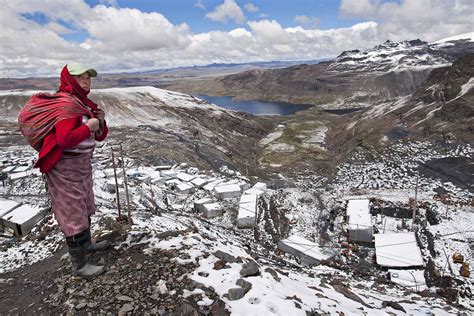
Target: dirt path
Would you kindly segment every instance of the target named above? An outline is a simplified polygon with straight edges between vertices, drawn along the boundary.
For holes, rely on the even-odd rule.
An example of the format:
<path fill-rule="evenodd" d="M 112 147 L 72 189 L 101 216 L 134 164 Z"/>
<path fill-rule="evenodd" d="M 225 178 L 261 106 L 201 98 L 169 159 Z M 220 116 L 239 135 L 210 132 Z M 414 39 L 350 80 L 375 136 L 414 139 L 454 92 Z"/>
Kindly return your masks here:
<path fill-rule="evenodd" d="M 0 274 L 0 305 L 0 315 L 13 314 L 18 314 L 22 315 L 29 314 L 33 312 L 38 313 L 51 311 L 48 304 L 44 303 L 43 299 L 53 292 L 54 280 L 61 274 L 62 266 L 60 259 L 66 252 L 66 247 L 64 247 L 52 256 L 44 260 L 9 273 Z"/>

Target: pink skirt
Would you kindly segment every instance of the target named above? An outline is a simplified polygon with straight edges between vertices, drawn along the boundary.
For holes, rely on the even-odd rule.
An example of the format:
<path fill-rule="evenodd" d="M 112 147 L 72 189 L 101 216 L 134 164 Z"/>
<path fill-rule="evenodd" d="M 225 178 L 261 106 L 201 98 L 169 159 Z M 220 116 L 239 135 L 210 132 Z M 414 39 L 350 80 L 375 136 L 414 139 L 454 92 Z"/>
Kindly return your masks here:
<path fill-rule="evenodd" d="M 46 177 L 48 186 L 48 191 L 51 201 L 53 212 L 62 232 L 68 237 L 75 235 L 85 230 L 89 227 L 89 222 L 88 217 L 96 212 L 93 188 L 91 159 L 93 152 L 80 154 L 76 156 L 65 155 L 61 158 L 50 172 L 46 173 Z"/>

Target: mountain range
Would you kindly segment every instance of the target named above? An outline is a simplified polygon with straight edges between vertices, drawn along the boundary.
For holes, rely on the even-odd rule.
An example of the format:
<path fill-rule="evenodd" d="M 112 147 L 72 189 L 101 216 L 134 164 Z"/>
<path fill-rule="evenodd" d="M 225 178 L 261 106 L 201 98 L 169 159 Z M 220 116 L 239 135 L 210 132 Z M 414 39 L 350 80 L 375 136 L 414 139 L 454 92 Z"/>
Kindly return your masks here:
<path fill-rule="evenodd" d="M 107 76 L 99 81 L 98 86 L 115 86 L 114 88 L 94 89 L 90 96 L 107 111 L 109 123 L 117 130 L 131 128 L 148 135 L 136 143 L 130 139 L 130 146 L 144 149 L 152 147 L 141 142 L 158 132 L 165 140 L 159 147 L 176 157 L 184 157 L 202 167 L 214 165 L 209 161 L 218 161 L 240 169 L 260 170 L 274 167 L 297 171 L 308 167 L 328 175 L 358 147 L 381 148 L 401 139 L 427 139 L 458 141 L 472 143 L 473 81 L 474 35 L 468 34 L 454 39 L 429 43 L 417 40 L 396 43 L 389 41 L 365 51 L 354 50 L 343 52 L 333 60 L 310 65 L 304 64 L 278 69 L 256 69 L 229 75 L 172 80 L 162 86 L 188 93 L 183 94 L 153 87 L 127 87 L 134 84 L 158 82 L 157 77 L 137 77 L 133 75 L 121 75 Z M 221 109 L 189 94 L 193 93 L 234 95 L 238 99 L 259 99 L 314 104 L 311 108 L 286 117 L 277 116 L 257 117 L 250 114 Z M 0 109 L 3 122 L 14 122 L 19 109 L 36 90 L 17 90 L 26 86 L 54 89 L 51 81 L 24 79 L 10 82 L 16 90 L 3 90 L 0 94 Z M 348 108 L 359 110 L 349 114 L 340 116 L 327 113 L 321 110 Z M 152 149 L 147 158 L 160 153 L 160 149 Z M 196 153 L 209 152 L 206 160 Z M 274 135 L 265 140 L 265 135 Z"/>
<path fill-rule="evenodd" d="M 240 100 L 249 100 L 253 99 L 315 105 L 324 109 L 366 107 L 380 100 L 409 94 L 415 91 L 428 76 L 432 69 L 449 65 L 464 54 L 474 52 L 473 33 L 468 33 L 458 39 L 429 43 L 418 40 L 399 42 L 393 42 L 389 41 L 364 51 L 357 50 L 345 51 L 333 60 L 311 65 L 303 64 L 281 69 L 256 69 L 216 78 L 212 78 L 202 81 L 175 81 L 166 86 L 170 89 L 190 93 L 218 95 L 230 95 Z"/>

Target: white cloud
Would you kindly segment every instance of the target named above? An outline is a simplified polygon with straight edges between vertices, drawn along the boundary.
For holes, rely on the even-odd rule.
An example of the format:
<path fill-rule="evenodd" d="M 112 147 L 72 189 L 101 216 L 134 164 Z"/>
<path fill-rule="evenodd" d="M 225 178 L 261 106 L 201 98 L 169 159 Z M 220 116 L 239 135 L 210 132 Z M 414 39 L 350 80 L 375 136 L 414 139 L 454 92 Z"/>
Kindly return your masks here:
<path fill-rule="evenodd" d="M 119 7 L 117 1 L 118 0 L 100 0 L 99 3 L 103 5 L 110 6 L 117 8 Z"/>
<path fill-rule="evenodd" d="M 379 4 L 379 0 L 342 0 L 339 10 L 340 14 L 345 17 L 364 18 L 372 16 L 376 10 L 376 8 Z"/>
<path fill-rule="evenodd" d="M 243 23 L 246 19 L 242 10 L 237 3 L 233 0 L 225 0 L 223 4 L 218 5 L 213 11 L 206 14 L 206 17 L 214 21 L 217 21 L 227 23 L 229 19 L 232 19 L 239 23 Z"/>
<path fill-rule="evenodd" d="M 204 10 L 205 8 L 204 3 L 203 5 L 203 0 L 198 0 L 194 5 L 194 7 L 196 7 L 200 8 Z"/>
<path fill-rule="evenodd" d="M 240 27 L 228 32 L 216 31 L 194 34 L 187 24 L 174 24 L 159 12 L 142 12 L 135 9 L 100 6 L 90 7 L 83 1 L 73 0 L 66 2 L 61 0 L 37 1 L 16 1 L 0 0 L 1 13 L 0 24 L 0 77 L 30 76 L 41 75 L 57 76 L 62 66 L 72 60 L 92 64 L 99 72 L 110 71 L 141 70 L 229 62 L 315 59 L 339 55 L 343 50 L 369 48 L 388 39 L 403 40 L 419 38 L 430 41 L 457 34 L 472 32 L 472 10 L 469 0 L 454 0 L 448 4 L 439 0 L 405 0 L 400 3 L 392 2 L 365 2 L 372 6 L 365 10 L 356 9 L 357 14 L 369 14 L 370 21 L 357 24 L 350 27 L 322 30 L 308 27 L 312 22 L 313 17 L 303 16 L 298 18 L 300 25 L 295 27 L 284 27 L 276 20 L 249 21 Z M 39 12 L 48 18 L 43 24 L 25 18 L 23 14 L 33 14 Z M 79 29 L 82 33 L 81 42 L 65 40 L 78 34 Z M 340 13 L 342 17 L 342 4 L 346 5 L 344 14 L 348 15 L 349 1 L 341 3 Z M 229 19 L 231 15 L 221 15 Z"/>
<path fill-rule="evenodd" d="M 265 43 L 278 44 L 284 44 L 288 43 L 289 39 L 287 33 L 277 21 L 273 20 L 272 21 L 266 20 L 260 21 L 253 21 L 247 22 L 252 32 L 258 41 Z"/>
<path fill-rule="evenodd" d="M 131 9 L 127 8 L 119 9 L 99 5 L 94 8 L 92 17 L 88 17 L 87 30 L 96 42 L 96 45 L 102 46 L 102 49 L 110 51 L 118 51 L 149 50 L 167 48 L 182 48 L 188 44 L 188 36 L 189 28 L 186 24 L 174 25 L 165 18 L 162 14 L 154 12 L 150 13 L 144 13 L 136 9 Z"/>
<path fill-rule="evenodd" d="M 295 19 L 295 22 L 302 24 L 307 24 L 311 21 L 310 20 L 307 16 L 303 15 L 296 15 L 294 21 Z"/>
<path fill-rule="evenodd" d="M 296 15 L 294 19 L 295 22 L 302 25 L 307 25 L 311 27 L 312 28 L 317 28 L 319 24 L 319 19 L 316 17 L 310 17 L 303 15 Z"/>
<path fill-rule="evenodd" d="M 259 11 L 259 8 L 255 5 L 251 3 L 248 3 L 244 5 L 244 8 L 247 12 L 254 13 Z"/>
<path fill-rule="evenodd" d="M 64 21 L 70 23 L 72 23 L 78 27 L 85 27 L 84 17 L 88 15 L 90 11 L 90 7 L 82 0 L 74 0 L 64 1 L 60 0 L 38 1 L 18 1 L 0 0 L 0 6 L 2 10 L 2 15 L 0 21 L 4 20 L 6 14 L 3 10 L 5 10 L 19 14 L 26 14 L 41 13 L 53 21 Z"/>
<path fill-rule="evenodd" d="M 460 34 L 472 31 L 473 26 L 474 8 L 472 5 L 472 0 L 454 0 L 450 1 L 440 0 L 404 0 L 399 3 L 395 2 L 381 2 L 377 0 L 342 0 L 339 10 L 339 16 L 353 18 L 365 18 L 374 20 L 379 23 L 379 36 L 381 39 L 402 40 L 419 38 L 424 40 L 431 41 L 453 35 Z"/>

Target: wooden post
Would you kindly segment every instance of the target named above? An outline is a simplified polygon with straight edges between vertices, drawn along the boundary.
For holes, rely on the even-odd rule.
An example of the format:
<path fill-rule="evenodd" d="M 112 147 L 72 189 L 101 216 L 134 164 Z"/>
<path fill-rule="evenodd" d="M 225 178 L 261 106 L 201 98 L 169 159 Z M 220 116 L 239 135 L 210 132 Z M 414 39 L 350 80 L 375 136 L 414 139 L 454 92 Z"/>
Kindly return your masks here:
<path fill-rule="evenodd" d="M 128 188 L 127 177 L 125 169 L 125 163 L 122 146 L 120 143 L 120 149 L 122 160 L 122 166 L 124 177 L 124 181 L 126 197 L 128 214 L 128 221 L 130 224 L 132 223 L 129 198 Z"/>
<path fill-rule="evenodd" d="M 446 252 L 445 247 L 442 248 L 446 258 L 447 262 L 451 275 L 455 274 L 454 273 L 449 260 L 450 260 L 449 257 Z"/>
<path fill-rule="evenodd" d="M 415 218 L 417 210 L 417 197 L 418 193 L 419 177 L 419 172 L 417 172 L 416 186 L 415 189 L 415 202 L 414 200 L 415 205 L 413 209 L 412 222 L 412 229 L 415 223 Z"/>
<path fill-rule="evenodd" d="M 383 227 L 383 235 L 385 233 L 385 229 L 387 220 L 386 220 L 385 216 L 382 218 L 383 224 L 384 222 Z"/>
<path fill-rule="evenodd" d="M 154 201 L 155 198 L 152 186 L 151 180 L 150 179 L 149 189 L 150 188 L 151 197 Z"/>
<path fill-rule="evenodd" d="M 112 156 L 112 160 L 114 175 L 115 180 L 116 196 L 116 200 L 118 212 L 119 221 L 121 218 L 121 210 L 120 205 L 119 188 L 117 176 L 116 170 L 115 159 L 113 149 L 111 150 Z"/>

